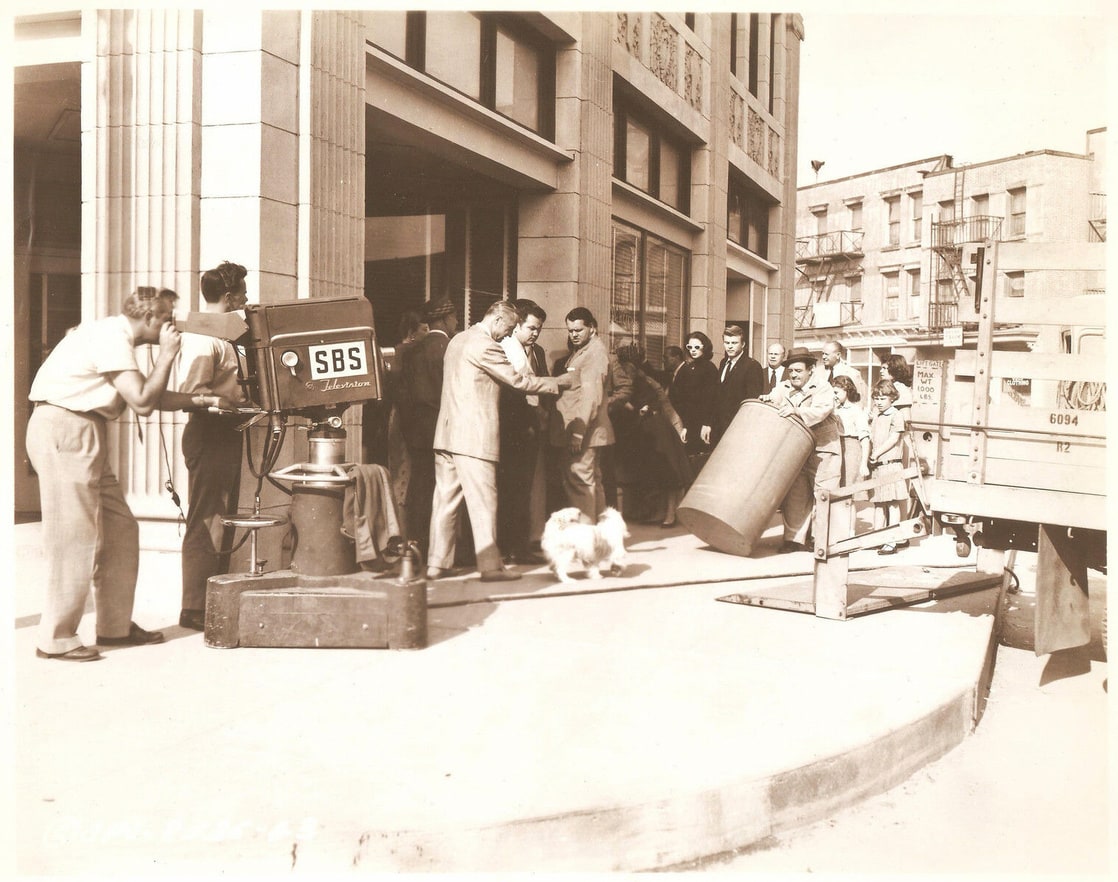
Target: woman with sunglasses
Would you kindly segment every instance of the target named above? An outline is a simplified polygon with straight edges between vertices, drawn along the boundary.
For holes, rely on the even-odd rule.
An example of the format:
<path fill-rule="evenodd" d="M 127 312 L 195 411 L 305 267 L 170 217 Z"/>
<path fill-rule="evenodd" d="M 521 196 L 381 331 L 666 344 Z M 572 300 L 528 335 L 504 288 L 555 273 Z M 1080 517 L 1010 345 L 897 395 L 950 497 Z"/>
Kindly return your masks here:
<path fill-rule="evenodd" d="M 684 429 L 682 437 L 689 457 L 702 457 L 710 452 L 710 434 L 716 418 L 719 382 L 718 371 L 712 362 L 713 345 L 709 337 L 701 332 L 693 332 L 688 337 L 685 344 L 686 359 L 671 385 L 669 393 L 670 399 L 683 424 Z M 693 465 L 699 465 L 693 458 Z"/>

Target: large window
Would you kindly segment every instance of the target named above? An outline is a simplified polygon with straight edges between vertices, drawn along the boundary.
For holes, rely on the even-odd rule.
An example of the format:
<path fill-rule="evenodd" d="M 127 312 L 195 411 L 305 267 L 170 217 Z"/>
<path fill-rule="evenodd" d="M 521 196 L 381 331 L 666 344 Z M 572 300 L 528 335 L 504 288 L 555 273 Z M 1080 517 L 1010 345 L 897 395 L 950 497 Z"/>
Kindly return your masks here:
<path fill-rule="evenodd" d="M 555 51 L 548 42 L 513 16 L 452 10 L 434 10 L 425 12 L 378 11 L 367 14 L 370 38 L 375 45 L 472 99 L 546 138 L 554 138 Z"/>
<path fill-rule="evenodd" d="M 920 313 L 921 293 L 921 274 L 919 269 L 908 270 L 909 298 L 908 317 L 913 318 L 919 317 Z"/>
<path fill-rule="evenodd" d="M 760 18 L 760 13 L 751 13 L 749 17 L 748 86 L 750 93 L 756 97 L 758 93 L 758 89 Z"/>
<path fill-rule="evenodd" d="M 691 149 L 687 144 L 663 131 L 649 115 L 635 108 L 615 93 L 614 129 L 614 176 L 685 214 L 689 209 Z"/>
<path fill-rule="evenodd" d="M 496 89 L 495 108 L 498 112 L 535 131 L 540 129 L 540 102 L 541 72 L 543 68 L 543 52 L 538 46 L 520 39 L 506 27 L 498 26 L 496 30 Z"/>
<path fill-rule="evenodd" d="M 849 228 L 854 231 L 861 231 L 863 228 L 863 202 L 859 200 L 848 203 L 849 215 Z"/>
<path fill-rule="evenodd" d="M 727 235 L 729 239 L 767 260 L 768 230 L 768 221 L 771 203 L 758 188 L 751 186 L 744 177 L 731 171 L 728 183 Z"/>
<path fill-rule="evenodd" d="M 1010 227 L 1009 235 L 1015 237 L 1024 236 L 1026 232 L 1026 188 L 1022 187 L 1008 190 Z"/>
<path fill-rule="evenodd" d="M 922 234 L 922 215 L 923 211 L 922 192 L 913 192 L 910 197 L 911 208 L 912 230 L 911 241 L 919 242 Z"/>
<path fill-rule="evenodd" d="M 612 352 L 617 346 L 636 342 L 642 347 L 648 360 L 655 364 L 661 363 L 665 346 L 682 344 L 686 317 L 685 312 L 686 294 L 689 284 L 689 253 L 657 236 L 615 220 L 613 228 L 613 282 L 611 294 L 608 346 Z"/>
<path fill-rule="evenodd" d="M 815 218 L 816 235 L 821 236 L 828 232 L 828 208 L 824 206 L 813 210 L 813 214 Z"/>
<path fill-rule="evenodd" d="M 889 321 L 895 321 L 899 319 L 899 312 L 900 276 L 899 272 L 883 273 L 884 293 L 884 320 Z"/>
<path fill-rule="evenodd" d="M 900 242 L 900 227 L 901 221 L 900 200 L 900 196 L 886 198 L 888 234 L 888 244 L 891 246 L 899 246 Z"/>

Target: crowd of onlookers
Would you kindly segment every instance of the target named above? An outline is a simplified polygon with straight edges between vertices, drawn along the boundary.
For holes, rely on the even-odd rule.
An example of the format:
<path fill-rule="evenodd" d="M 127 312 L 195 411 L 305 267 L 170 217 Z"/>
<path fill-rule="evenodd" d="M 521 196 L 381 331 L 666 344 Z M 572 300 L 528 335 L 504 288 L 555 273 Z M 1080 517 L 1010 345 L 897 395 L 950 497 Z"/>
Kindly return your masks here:
<path fill-rule="evenodd" d="M 723 357 L 715 368 L 712 340 L 701 332 L 690 333 L 683 348 L 668 346 L 657 365 L 632 341 L 609 351 L 591 311 L 577 306 L 564 316 L 567 350 L 551 362 L 537 341 L 548 314 L 532 300 L 494 301 L 477 323 L 459 332 L 455 306 L 444 296 L 403 317 L 384 401 L 370 402 L 365 427 L 385 427 L 381 439 L 366 435 L 367 461 L 386 465 L 407 540 L 418 544 L 429 580 L 444 577 L 462 565 L 476 566 L 484 582 L 519 579 L 507 565 L 544 563 L 537 550 L 548 516 L 569 507 L 594 524 L 608 507 L 620 508 L 627 518 L 673 525 L 683 495 L 730 427 L 744 402 L 753 399 L 771 404 L 782 418 L 797 419 L 813 433 L 814 449 L 781 503 L 785 551 L 806 549 L 814 491 L 875 475 L 873 494 L 879 525 L 897 523 L 904 514 L 910 371 L 900 355 L 888 355 L 872 392 L 870 416 L 859 405 L 867 390 L 837 341 L 824 344 L 821 367 L 807 349 L 769 345 L 764 366 L 747 354 L 744 329 L 731 323 L 722 332 Z M 40 367 L 28 395 L 34 406 L 27 433 L 27 452 L 39 476 L 48 574 L 37 652 L 39 657 L 82 662 L 102 658 L 96 648 L 82 644 L 77 632 L 91 584 L 96 594 L 97 640 L 100 645 L 144 645 L 164 639 L 131 620 L 139 553 L 137 524 L 111 466 L 108 424 L 127 409 L 144 416 L 157 409 L 190 411 L 182 445 L 189 475 L 189 509 L 183 547 L 182 627 L 202 630 L 207 579 L 228 569 L 230 532 L 221 515 L 237 508 L 241 447 L 238 407 L 243 401 L 237 355 L 228 340 L 179 334 L 174 322 L 175 291 L 144 286 L 125 298 L 121 314 L 83 323 L 65 336 Z M 226 313 L 245 308 L 245 267 L 226 262 L 202 274 L 203 312 Z M 146 374 L 138 368 L 136 347 L 158 342 L 161 352 Z M 750 457 L 749 444 L 734 442 L 734 455 Z M 176 365 L 177 389 L 167 386 Z"/>
<path fill-rule="evenodd" d="M 489 334 L 485 346 L 497 345 L 516 374 L 529 377 L 577 376 L 573 388 L 531 393 L 511 386 L 507 378 L 478 359 L 458 399 L 489 383 L 496 389 L 499 446 L 492 463 L 496 512 L 485 499 L 471 508 L 468 483 L 454 504 L 469 511 L 471 528 L 477 512 L 495 519 L 495 544 L 501 553 L 477 568 L 497 579 L 508 563 L 541 563 L 538 543 L 548 514 L 573 505 L 594 522 L 607 505 L 622 509 L 627 520 L 673 526 L 681 500 L 747 399 L 766 401 L 812 428 L 817 448 L 802 477 L 804 505 L 787 499 L 784 551 L 806 549 L 812 490 L 833 480 L 848 483 L 900 473 L 908 456 L 906 417 L 911 401 L 911 371 L 902 355 L 890 355 L 881 362 L 881 379 L 869 394 L 861 374 L 847 362 L 842 344 L 828 340 L 819 358 L 805 350 L 773 343 L 766 348 L 764 364 L 747 355 L 745 331 L 730 323 L 722 334 L 723 355 L 716 364 L 713 341 L 701 331 L 688 334 L 683 346 L 668 346 L 654 364 L 635 341 L 607 350 L 592 313 L 580 307 L 567 314 L 568 345 L 563 355 L 550 361 L 536 340 L 548 315 L 539 305 L 523 299 L 507 305 L 516 312 L 512 328 Z M 446 401 L 442 382 L 447 348 L 459 328 L 454 306 L 444 297 L 404 315 L 391 365 L 388 400 L 372 404 L 386 419 L 365 421 L 388 428 L 370 447 L 371 458 L 386 462 L 409 538 L 418 541 L 432 579 L 474 562 L 477 531 L 454 521 L 454 542 L 441 537 L 434 564 L 430 554 L 439 526 L 436 466 L 444 453 L 434 439 L 441 408 L 454 408 L 453 432 L 469 434 L 482 416 L 461 400 Z M 901 520 L 910 495 L 901 477 L 873 488 L 878 527 Z M 879 550 L 887 555 L 897 547 L 890 542 Z"/>

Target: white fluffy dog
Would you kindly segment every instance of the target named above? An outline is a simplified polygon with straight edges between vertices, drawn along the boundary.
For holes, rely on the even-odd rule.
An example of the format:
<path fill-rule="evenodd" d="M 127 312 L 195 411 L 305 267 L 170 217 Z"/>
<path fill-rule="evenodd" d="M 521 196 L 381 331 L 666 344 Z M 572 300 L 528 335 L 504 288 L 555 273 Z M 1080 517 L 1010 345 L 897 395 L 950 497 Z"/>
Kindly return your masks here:
<path fill-rule="evenodd" d="M 571 507 L 555 511 L 546 522 L 540 546 L 561 582 L 573 582 L 568 572 L 577 565 L 584 567 L 589 579 L 600 579 L 602 570 L 611 571 L 616 567 L 619 571 L 625 566 L 626 556 L 624 541 L 630 535 L 621 514 L 614 508 L 607 508 L 601 515 L 597 524 L 589 523 L 578 508 Z"/>

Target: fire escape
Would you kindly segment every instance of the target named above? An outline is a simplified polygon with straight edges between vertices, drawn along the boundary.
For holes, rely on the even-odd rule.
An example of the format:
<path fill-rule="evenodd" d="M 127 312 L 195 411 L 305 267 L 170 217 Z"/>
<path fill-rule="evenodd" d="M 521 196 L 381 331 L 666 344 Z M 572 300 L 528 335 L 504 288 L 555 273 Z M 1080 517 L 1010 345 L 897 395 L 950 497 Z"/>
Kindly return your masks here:
<path fill-rule="evenodd" d="M 797 238 L 795 263 L 799 276 L 798 288 L 807 288 L 806 302 L 798 303 L 795 308 L 795 330 L 817 327 L 833 327 L 858 321 L 861 304 L 847 301 L 831 301 L 830 297 L 836 278 L 849 275 L 857 268 L 863 256 L 863 230 L 842 230 Z"/>
<path fill-rule="evenodd" d="M 932 222 L 931 228 L 931 248 L 934 254 L 934 283 L 930 293 L 928 325 L 930 330 L 938 330 L 958 324 L 958 303 L 962 298 L 974 296 L 968 277 L 973 274 L 973 267 L 963 267 L 963 249 L 966 244 L 981 243 L 989 239 L 997 239 L 1000 235 L 1003 218 L 987 215 L 963 216 L 965 169 L 957 169 L 954 175 L 954 208 L 951 219 Z M 939 280 L 951 280 L 950 294 L 939 284 Z"/>

